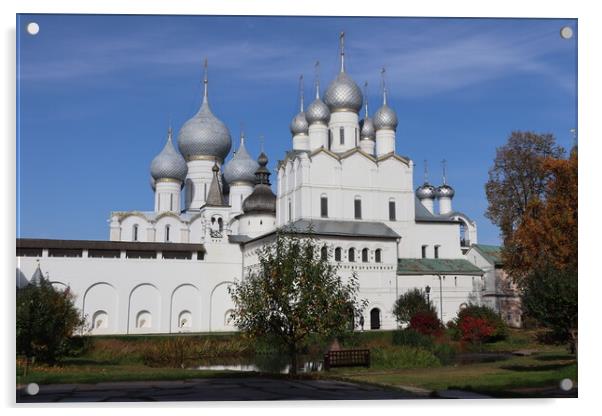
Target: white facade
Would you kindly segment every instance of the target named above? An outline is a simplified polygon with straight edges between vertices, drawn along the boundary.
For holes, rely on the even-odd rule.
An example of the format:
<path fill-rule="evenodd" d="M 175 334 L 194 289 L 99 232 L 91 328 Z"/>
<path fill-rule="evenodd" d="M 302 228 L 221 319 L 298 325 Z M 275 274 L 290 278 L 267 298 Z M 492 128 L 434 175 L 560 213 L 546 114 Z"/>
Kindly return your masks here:
<path fill-rule="evenodd" d="M 110 217 L 109 238 L 119 252 L 116 258 L 89 257 L 86 242 L 79 242 L 80 256 L 68 252 L 65 258 L 51 255 L 53 242 L 39 240 L 39 251 L 22 251 L 18 259 L 18 278 L 30 279 L 38 264 L 56 285 L 69 286 L 76 296 L 76 303 L 89 323 L 92 334 L 168 333 L 235 330 L 226 318 L 233 307 L 227 288 L 232 282 L 242 279 L 257 263 L 257 249 L 272 239 L 274 229 L 298 222 L 316 222 L 324 231 L 315 235 L 328 247 L 329 259 L 340 264 L 340 271 L 345 277 L 357 272 L 360 285 L 360 296 L 368 305 L 364 312 L 365 329 L 390 329 L 398 327 L 391 312 L 396 298 L 409 289 L 432 287 L 430 296 L 445 321 L 452 319 L 462 305 L 479 299 L 483 271 L 470 265 L 463 253 L 463 241 L 476 242 L 476 225 L 464 214 L 451 211 L 451 201 L 441 201 L 441 213 L 434 213 L 431 205 L 424 206 L 416 197 L 413 184 L 414 162 L 396 153 L 396 133 L 394 127 L 377 130 L 375 142 L 368 140 L 361 144 L 358 111 L 332 108 L 328 123 L 312 123 L 307 133 L 295 133 L 291 141 L 291 150 L 278 166 L 275 214 L 243 212 L 243 203 L 254 190 L 250 185 L 230 183 L 229 200 L 223 200 L 221 169 L 221 156 L 213 154 L 186 154 L 187 173 L 182 190 L 180 182 L 160 179 L 153 183 L 156 195 L 153 211 L 113 212 Z M 438 266 L 432 271 L 409 271 L 399 267 L 401 259 L 413 259 L 419 264 Z M 134 258 L 136 250 L 126 242 L 154 254 L 155 258 Z M 175 258 L 168 248 L 174 244 L 185 258 Z M 186 131 L 189 148 L 196 132 Z M 149 250 L 143 243 L 161 243 Z M 461 220 L 463 225 L 467 238 L 460 235 Z M 447 263 L 457 268 L 444 269 Z"/>

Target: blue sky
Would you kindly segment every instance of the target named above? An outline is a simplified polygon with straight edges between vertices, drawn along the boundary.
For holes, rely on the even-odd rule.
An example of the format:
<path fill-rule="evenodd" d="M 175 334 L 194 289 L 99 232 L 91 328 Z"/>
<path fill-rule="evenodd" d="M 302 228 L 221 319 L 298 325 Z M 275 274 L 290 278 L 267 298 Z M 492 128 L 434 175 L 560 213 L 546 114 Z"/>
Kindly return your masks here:
<path fill-rule="evenodd" d="M 572 142 L 570 130 L 577 125 L 576 69 L 577 39 L 564 40 L 558 35 L 561 27 L 568 24 L 577 33 L 576 20 L 540 19 L 476 19 L 157 16 L 49 15 L 19 15 L 17 23 L 18 40 L 17 237 L 81 239 L 108 239 L 108 215 L 115 210 L 153 210 L 153 195 L 149 183 L 149 166 L 153 157 L 162 149 L 170 117 L 175 131 L 198 110 L 202 93 L 202 61 L 209 59 L 210 100 L 214 113 L 228 125 L 236 144 L 242 123 L 251 154 L 259 154 L 259 135 L 265 135 L 265 147 L 272 169 L 292 145 L 288 125 L 298 109 L 298 76 L 305 74 L 305 95 L 312 97 L 315 60 L 321 61 L 320 77 L 324 90 L 338 70 L 338 32 L 346 31 L 346 70 L 359 85 L 368 80 L 371 113 L 380 105 L 380 67 L 386 67 L 390 104 L 398 113 L 397 152 L 416 161 L 415 187 L 422 183 L 423 159 L 429 161 L 431 183 L 441 184 L 440 160 L 447 159 L 448 182 L 457 190 L 453 205 L 477 221 L 480 243 L 499 243 L 499 230 L 484 217 L 487 203 L 483 187 L 497 147 L 503 145 L 513 129 L 555 134 L 559 144 L 569 148 Z M 30 20 L 40 24 L 40 34 L 31 37 L 24 30 Z"/>

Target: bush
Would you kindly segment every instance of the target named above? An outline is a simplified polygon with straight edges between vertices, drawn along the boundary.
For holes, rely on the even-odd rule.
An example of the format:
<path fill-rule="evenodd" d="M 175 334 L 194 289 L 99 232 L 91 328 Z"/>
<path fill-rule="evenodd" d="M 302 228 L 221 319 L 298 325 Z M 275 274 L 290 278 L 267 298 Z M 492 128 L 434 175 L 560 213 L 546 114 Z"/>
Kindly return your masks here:
<path fill-rule="evenodd" d="M 439 336 L 442 332 L 442 326 L 441 322 L 434 311 L 421 311 L 412 316 L 410 323 L 410 328 L 424 335 L 431 336 Z"/>
<path fill-rule="evenodd" d="M 372 367 L 377 368 L 394 368 L 398 369 L 407 368 L 420 368 L 437 367 L 441 365 L 439 359 L 431 352 L 426 349 L 403 346 L 391 347 L 376 348 L 371 350 L 371 355 Z"/>
<path fill-rule="evenodd" d="M 461 309 L 456 320 L 456 325 L 460 327 L 462 320 L 467 317 L 478 318 L 485 320 L 486 324 L 492 327 L 493 329 L 492 333 L 484 339 L 485 342 L 489 342 L 501 340 L 506 338 L 508 332 L 507 327 L 497 312 L 487 306 L 470 304 L 466 308 Z"/>
<path fill-rule="evenodd" d="M 458 326 L 462 335 L 462 341 L 467 342 L 473 345 L 480 345 L 492 335 L 494 331 L 494 327 L 488 323 L 487 319 L 469 316 L 464 316 L 460 321 Z"/>
<path fill-rule="evenodd" d="M 430 350 L 433 346 L 433 341 L 431 337 L 423 334 L 415 330 L 410 328 L 406 328 L 406 329 L 395 331 L 393 335 L 392 341 L 394 345 L 401 345 L 413 347 L 418 347 Z"/>
<path fill-rule="evenodd" d="M 421 289 L 414 288 L 399 297 L 394 304 L 393 313 L 397 321 L 401 324 L 409 323 L 412 317 L 419 312 L 427 312 L 431 311 L 435 314 L 435 309 L 431 302 L 427 301 L 424 293 Z"/>
<path fill-rule="evenodd" d="M 453 346 L 448 343 L 437 343 L 433 345 L 432 351 L 439 360 L 442 365 L 447 365 L 453 362 L 456 355 L 456 350 Z"/>
<path fill-rule="evenodd" d="M 38 361 L 53 364 L 61 358 L 69 354 L 73 347 L 70 340 L 73 335 L 84 328 L 85 322 L 74 304 L 74 297 L 68 288 L 64 290 L 58 290 L 54 288 L 47 278 L 42 277 L 38 281 L 16 291 L 16 352 L 26 357 L 28 362 L 32 358 Z"/>

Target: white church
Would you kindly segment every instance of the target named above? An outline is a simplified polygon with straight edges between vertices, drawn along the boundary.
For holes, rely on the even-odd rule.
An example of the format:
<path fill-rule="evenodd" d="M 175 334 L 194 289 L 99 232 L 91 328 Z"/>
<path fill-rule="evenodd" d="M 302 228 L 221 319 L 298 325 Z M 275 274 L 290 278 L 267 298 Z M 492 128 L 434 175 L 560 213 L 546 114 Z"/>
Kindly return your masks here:
<path fill-rule="evenodd" d="M 278 228 L 306 231 L 310 227 L 323 245 L 320 255 L 339 265 L 342 278 L 356 272 L 360 282 L 360 298 L 368 300 L 364 314 L 365 330 L 390 329 L 398 327 L 391 310 L 397 297 L 412 288 L 426 289 L 444 322 L 454 318 L 459 309 L 470 302 L 485 302 L 485 295 L 496 296 L 495 282 L 487 282 L 493 275 L 481 258 L 465 255 L 478 245 L 476 224 L 465 214 L 451 208 L 455 190 L 444 180 L 438 187 L 425 182 L 418 189 L 413 189 L 414 161 L 396 152 L 397 112 L 387 104 L 387 91 L 383 75 L 382 104 L 370 117 L 366 96 L 346 71 L 343 38 L 341 34 L 340 71 L 322 95 L 318 79 L 315 84 L 315 99 L 305 108 L 301 93 L 300 110 L 291 121 L 292 148 L 277 165 L 276 195 L 272 190 L 267 155 L 262 152 L 256 159 L 248 153 L 242 133 L 236 152 L 228 159 L 232 146 L 230 130 L 210 109 L 207 70 L 205 62 L 204 95 L 199 111 L 183 124 L 175 138 L 170 127 L 165 146 L 150 164 L 151 184 L 155 194 L 153 211 L 111 212 L 109 241 L 17 239 L 17 285 L 24 285 L 45 276 L 58 288 L 69 287 L 76 297 L 76 304 L 87 321 L 89 334 L 131 334 L 236 331 L 229 316 L 234 307 L 227 288 L 241 279 L 258 263 L 257 250 L 272 241 Z"/>

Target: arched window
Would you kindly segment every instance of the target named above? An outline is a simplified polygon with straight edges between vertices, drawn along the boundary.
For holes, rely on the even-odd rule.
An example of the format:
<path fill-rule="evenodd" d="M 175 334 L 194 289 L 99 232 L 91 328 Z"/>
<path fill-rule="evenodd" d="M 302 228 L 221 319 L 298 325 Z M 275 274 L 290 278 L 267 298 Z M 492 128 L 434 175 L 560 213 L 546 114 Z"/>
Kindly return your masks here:
<path fill-rule="evenodd" d="M 326 195 L 322 195 L 320 199 L 320 213 L 321 217 L 326 218 L 328 217 L 328 199 Z"/>
<path fill-rule="evenodd" d="M 292 219 L 292 204 L 290 198 L 288 201 L 288 217 L 289 223 Z"/>
<path fill-rule="evenodd" d="M 376 249 L 375 252 L 375 262 L 377 263 L 381 263 L 382 261 L 382 250 L 380 249 Z"/>
<path fill-rule="evenodd" d="M 342 127 L 341 126 L 339 130 L 340 134 L 340 144 L 343 145 L 345 143 L 344 128 Z"/>
<path fill-rule="evenodd" d="M 389 220 L 392 221 L 396 221 L 396 204 L 394 199 L 390 199 L 389 202 Z"/>
<path fill-rule="evenodd" d="M 360 196 L 356 196 L 354 200 L 354 218 L 357 219 L 361 219 L 362 217 L 362 211 L 361 198 Z"/>
<path fill-rule="evenodd" d="M 422 245 L 421 250 L 421 254 L 422 258 L 426 258 L 427 256 L 427 247 L 429 246 L 425 245 Z"/>
<path fill-rule="evenodd" d="M 342 253 L 342 249 L 339 247 L 338 246 L 335 250 L 335 261 L 341 261 Z"/>
<path fill-rule="evenodd" d="M 173 194 L 170 194 L 170 211 L 173 211 Z"/>
<path fill-rule="evenodd" d="M 133 227 L 132 236 L 132 240 L 134 241 L 138 241 L 138 224 L 134 224 Z"/>
<path fill-rule="evenodd" d="M 325 260 L 324 261 L 328 260 L 328 250 L 327 246 L 323 245 L 321 249 L 321 260 Z"/>
<path fill-rule="evenodd" d="M 434 248 L 434 257 L 435 259 L 439 258 L 439 251 L 440 245 L 435 245 Z"/>
<path fill-rule="evenodd" d="M 348 251 L 348 261 L 351 262 L 355 262 L 355 250 L 354 248 L 350 248 Z"/>
<path fill-rule="evenodd" d="M 368 250 L 367 248 L 363 248 L 361 253 L 362 261 L 363 262 L 365 263 L 369 261 L 368 256 Z"/>
<path fill-rule="evenodd" d="M 170 240 L 170 225 L 166 225 L 165 228 L 165 242 L 169 242 Z"/>
<path fill-rule="evenodd" d="M 370 312 L 370 329 L 373 330 L 380 329 L 381 325 L 381 321 L 380 310 L 379 308 L 373 308 Z"/>
<path fill-rule="evenodd" d="M 219 231 L 222 232 L 223 230 L 223 221 L 221 217 L 218 217 L 218 221 L 217 219 Z"/>

